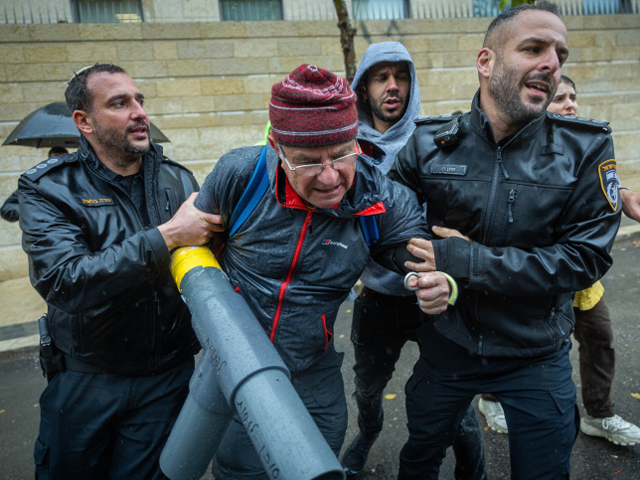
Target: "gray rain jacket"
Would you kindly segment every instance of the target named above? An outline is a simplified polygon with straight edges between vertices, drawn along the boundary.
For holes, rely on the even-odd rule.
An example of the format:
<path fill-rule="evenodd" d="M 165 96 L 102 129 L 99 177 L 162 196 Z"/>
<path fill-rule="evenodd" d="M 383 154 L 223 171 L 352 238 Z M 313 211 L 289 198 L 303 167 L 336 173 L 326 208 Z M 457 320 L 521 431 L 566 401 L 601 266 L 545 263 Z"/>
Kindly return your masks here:
<path fill-rule="evenodd" d="M 397 154 L 406 143 L 415 129 L 414 119 L 419 115 L 420 107 L 420 93 L 414 65 L 409 53 L 401 43 L 393 41 L 389 41 L 370 45 L 363 56 L 351 86 L 354 91 L 358 91 L 358 87 L 370 68 L 382 62 L 408 62 L 411 78 L 411 86 L 407 109 L 401 119 L 383 134 L 374 129 L 371 110 L 367 102 L 359 97 L 357 103 L 358 111 L 359 129 L 357 138 L 361 146 L 373 160 L 378 169 L 385 174 L 389 171 Z M 361 280 L 367 287 L 386 295 L 409 296 L 414 294 L 404 288 L 402 276 L 383 267 L 376 262 L 372 260 L 362 274 Z"/>
<path fill-rule="evenodd" d="M 291 372 L 300 372 L 322 359 L 328 349 L 333 349 L 333 329 L 338 310 L 368 262 L 371 255 L 398 256 L 395 264 L 402 265 L 402 255 L 406 257 L 405 242 L 415 236 L 424 237 L 428 233 L 414 194 L 408 189 L 387 179 L 363 155 L 358 159 L 355 182 L 338 205 L 330 209 L 308 209 L 288 183 L 275 151 L 268 145 L 267 164 L 269 187 L 256 208 L 233 236 L 225 239 L 226 243 L 218 257 L 233 286 L 242 294 Z M 206 212 L 220 214 L 227 231 L 229 219 L 254 170 L 262 147 L 246 147 L 233 150 L 222 157 L 207 178 L 197 198 L 196 207 Z M 363 235 L 358 218 L 362 215 L 375 215 L 380 234 L 379 241 L 369 249 Z"/>

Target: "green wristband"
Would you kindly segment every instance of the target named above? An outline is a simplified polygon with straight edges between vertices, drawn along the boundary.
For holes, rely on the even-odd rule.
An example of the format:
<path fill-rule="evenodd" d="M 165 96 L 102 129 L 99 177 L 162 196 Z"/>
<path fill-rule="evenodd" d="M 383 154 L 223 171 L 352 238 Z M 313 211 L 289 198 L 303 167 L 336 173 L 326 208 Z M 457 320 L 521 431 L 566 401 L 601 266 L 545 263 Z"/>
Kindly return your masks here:
<path fill-rule="evenodd" d="M 458 296 L 458 287 L 456 282 L 455 279 L 448 274 L 441 271 L 437 273 L 442 273 L 445 277 L 449 283 L 451 287 L 451 292 L 448 300 L 448 304 L 453 305 L 454 305 L 457 300 Z"/>

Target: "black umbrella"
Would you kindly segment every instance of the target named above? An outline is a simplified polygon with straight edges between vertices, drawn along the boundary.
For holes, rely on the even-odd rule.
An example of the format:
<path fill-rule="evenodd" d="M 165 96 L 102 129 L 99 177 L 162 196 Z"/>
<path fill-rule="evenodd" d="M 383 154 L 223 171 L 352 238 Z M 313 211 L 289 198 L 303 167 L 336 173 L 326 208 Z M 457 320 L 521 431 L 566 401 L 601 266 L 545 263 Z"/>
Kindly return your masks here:
<path fill-rule="evenodd" d="M 2 145 L 20 145 L 41 148 L 49 148 L 55 146 L 70 148 L 79 148 L 80 133 L 72 118 L 72 114 L 65 102 L 54 102 L 38 109 L 26 116 L 10 134 Z M 150 122 L 150 136 L 155 143 L 169 142 L 169 140 L 154 124 Z"/>

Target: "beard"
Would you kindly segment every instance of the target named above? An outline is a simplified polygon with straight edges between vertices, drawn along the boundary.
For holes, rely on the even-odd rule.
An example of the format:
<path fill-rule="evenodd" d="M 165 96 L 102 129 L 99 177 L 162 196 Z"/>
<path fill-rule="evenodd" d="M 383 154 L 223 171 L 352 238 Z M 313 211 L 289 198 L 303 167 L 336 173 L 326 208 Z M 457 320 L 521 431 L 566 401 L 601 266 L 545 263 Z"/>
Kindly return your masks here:
<path fill-rule="evenodd" d="M 553 98 L 553 92 L 550 90 L 544 99 L 537 97 L 532 97 L 531 100 L 535 105 L 528 104 L 523 101 L 521 95 L 522 89 L 526 83 L 534 80 L 546 82 L 550 86 L 554 84 L 552 75 L 543 73 L 531 74 L 519 81 L 517 72 L 513 69 L 507 66 L 499 59 L 494 72 L 489 81 L 489 90 L 497 105 L 515 124 L 523 125 L 528 123 L 536 118 L 545 111 Z"/>
<path fill-rule="evenodd" d="M 405 113 L 407 108 L 407 104 L 404 98 L 396 94 L 387 94 L 381 98 L 379 102 L 377 102 L 369 96 L 368 101 L 371 110 L 373 115 L 383 122 L 394 123 L 398 121 L 403 117 Z M 382 106 L 385 100 L 390 97 L 398 98 L 401 104 L 401 110 L 397 113 L 387 115 L 383 110 Z"/>
<path fill-rule="evenodd" d="M 142 121 L 128 126 L 123 134 L 113 129 L 103 128 L 93 119 L 96 140 L 112 155 L 110 155 L 121 167 L 126 167 L 134 163 L 149 150 L 150 146 L 149 142 L 144 146 L 137 146 L 132 144 L 128 138 L 128 134 L 136 128 L 146 127 L 148 137 L 149 131 L 149 126 L 146 122 Z"/>

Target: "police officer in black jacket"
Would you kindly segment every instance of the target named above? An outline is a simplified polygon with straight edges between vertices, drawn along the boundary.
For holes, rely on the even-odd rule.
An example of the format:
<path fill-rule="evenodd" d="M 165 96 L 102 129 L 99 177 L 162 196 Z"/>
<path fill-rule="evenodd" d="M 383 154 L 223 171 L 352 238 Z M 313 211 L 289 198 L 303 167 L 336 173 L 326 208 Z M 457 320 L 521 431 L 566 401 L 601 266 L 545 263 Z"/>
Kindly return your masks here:
<path fill-rule="evenodd" d="M 567 32 L 553 4 L 542 2 L 508 10 L 491 23 L 476 62 L 481 86 L 467 115 L 419 121 L 415 133 L 401 152 L 389 176 L 409 186 L 428 202 L 429 224 L 442 226 L 434 230 L 443 240 L 411 240 L 408 251 L 426 261 L 424 267 L 450 273 L 461 287 L 457 303 L 431 319 L 419 332 L 420 358 L 406 387 L 409 437 L 400 457 L 400 479 L 436 479 L 441 461 L 470 402 L 478 392 L 492 393 L 502 402 L 509 430 L 512 477 L 520 479 L 569 479 L 569 460 L 578 429 L 575 386 L 571 378 L 570 336 L 574 326 L 572 293 L 588 287 L 605 273 L 613 261 L 609 255 L 620 219 L 618 181 L 610 131 L 606 123 L 546 113 L 560 79 L 561 67 L 568 55 Z M 429 307 L 433 295 L 428 288 L 416 293 L 422 307 Z M 408 262 L 408 268 L 420 268 L 419 264 Z"/>
<path fill-rule="evenodd" d="M 149 141 L 149 119 L 143 107 L 143 95 L 120 66 L 97 64 L 74 75 L 64 95 L 82 136 L 79 151 L 42 162 L 22 175 L 19 181 L 20 203 L 20 225 L 23 232 L 23 248 L 28 255 L 31 282 L 48 304 L 47 324 L 58 358 L 45 361 L 51 381 L 40 398 L 41 412 L 40 432 L 35 447 L 36 477 L 60 479 L 139 478 L 164 478 L 157 460 L 186 396 L 193 367 L 193 356 L 200 348 L 191 326 L 190 315 L 169 273 L 170 251 L 178 246 L 206 244 L 220 218 L 202 213 L 193 206 L 198 186 L 190 171 L 163 156 L 161 147 Z"/>

